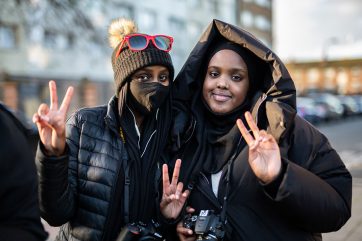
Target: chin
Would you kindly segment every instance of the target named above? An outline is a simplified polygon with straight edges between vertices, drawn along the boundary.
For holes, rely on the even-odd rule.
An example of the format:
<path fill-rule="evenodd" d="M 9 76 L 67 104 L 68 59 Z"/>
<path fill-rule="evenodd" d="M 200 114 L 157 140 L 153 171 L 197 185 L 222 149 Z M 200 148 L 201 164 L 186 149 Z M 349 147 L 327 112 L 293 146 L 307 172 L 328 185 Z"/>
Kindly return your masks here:
<path fill-rule="evenodd" d="M 221 108 L 217 107 L 218 108 L 211 108 L 212 111 L 216 114 L 225 114 L 231 111 L 229 111 L 229 110 L 225 108 Z"/>

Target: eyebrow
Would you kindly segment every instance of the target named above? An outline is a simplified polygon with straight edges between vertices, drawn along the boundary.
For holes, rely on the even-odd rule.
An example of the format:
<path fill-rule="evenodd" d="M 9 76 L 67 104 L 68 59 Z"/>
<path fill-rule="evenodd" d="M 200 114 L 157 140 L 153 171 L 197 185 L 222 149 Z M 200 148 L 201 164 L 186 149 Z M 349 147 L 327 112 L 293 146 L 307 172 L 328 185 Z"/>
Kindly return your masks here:
<path fill-rule="evenodd" d="M 144 67 L 143 70 L 152 70 L 152 67 L 154 66 L 146 66 L 148 67 Z M 162 71 L 166 71 L 169 69 L 165 68 L 167 67 L 161 66 L 160 70 Z"/>
<path fill-rule="evenodd" d="M 243 68 L 230 68 L 232 69 L 228 69 L 232 72 L 239 71 L 243 72 L 247 72 L 247 69 Z M 221 67 L 217 66 L 209 66 L 208 69 L 213 68 L 219 69 Z"/>

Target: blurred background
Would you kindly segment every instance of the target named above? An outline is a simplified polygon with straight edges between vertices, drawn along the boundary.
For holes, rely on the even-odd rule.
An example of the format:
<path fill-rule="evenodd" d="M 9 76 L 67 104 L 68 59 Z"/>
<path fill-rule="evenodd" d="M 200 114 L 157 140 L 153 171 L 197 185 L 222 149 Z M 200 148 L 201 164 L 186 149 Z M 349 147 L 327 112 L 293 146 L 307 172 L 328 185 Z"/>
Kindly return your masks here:
<path fill-rule="evenodd" d="M 177 73 L 203 31 L 214 17 L 236 25 L 249 31 L 267 45 L 284 61 L 296 85 L 298 96 L 298 114 L 313 124 L 326 134 L 354 176 L 352 218 L 340 231 L 323 235 L 325 240 L 362 240 L 362 84 L 362 0 L 309 0 L 299 1 L 277 0 L 149 0 L 145 1 L 123 0 L 0 0 L 0 100 L 27 122 L 42 102 L 49 103 L 48 80 L 56 79 L 60 100 L 69 85 L 73 85 L 76 91 L 70 112 L 82 107 L 105 104 L 114 93 L 113 76 L 110 60 L 112 50 L 107 43 L 107 29 L 112 19 L 123 16 L 134 19 L 140 31 L 147 33 L 161 33 L 173 36 L 175 40 L 171 53 Z M 50 233 L 49 240 L 53 240 L 57 228 L 50 227 L 44 222 Z"/>

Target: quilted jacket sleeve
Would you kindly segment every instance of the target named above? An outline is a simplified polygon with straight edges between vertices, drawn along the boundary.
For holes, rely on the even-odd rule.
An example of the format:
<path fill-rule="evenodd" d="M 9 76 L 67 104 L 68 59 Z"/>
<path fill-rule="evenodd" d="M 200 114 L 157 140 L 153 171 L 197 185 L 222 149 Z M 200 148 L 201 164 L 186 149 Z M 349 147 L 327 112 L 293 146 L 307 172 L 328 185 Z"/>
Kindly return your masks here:
<path fill-rule="evenodd" d="M 80 135 L 80 130 L 77 119 L 77 115 L 73 114 L 67 122 L 66 129 L 67 141 L 66 151 L 65 155 L 59 157 L 47 156 L 44 153 L 42 144 L 40 142 L 39 144 L 36 156 L 36 161 L 38 173 L 39 185 L 40 208 L 42 217 L 52 226 L 59 226 L 69 221 L 75 213 L 76 201 L 77 179 L 77 159 Z"/>
<path fill-rule="evenodd" d="M 330 145 L 326 137 L 314 128 L 300 119 L 296 119 L 296 126 L 301 126 L 302 128 L 295 129 L 291 139 L 291 146 L 288 153 L 288 157 L 283 160 L 285 166 L 285 170 L 278 189 L 275 195 L 269 197 L 280 203 L 281 210 L 302 228 L 311 232 L 329 232 L 339 230 L 347 221 L 351 215 L 352 182 L 352 178 L 336 151 Z"/>

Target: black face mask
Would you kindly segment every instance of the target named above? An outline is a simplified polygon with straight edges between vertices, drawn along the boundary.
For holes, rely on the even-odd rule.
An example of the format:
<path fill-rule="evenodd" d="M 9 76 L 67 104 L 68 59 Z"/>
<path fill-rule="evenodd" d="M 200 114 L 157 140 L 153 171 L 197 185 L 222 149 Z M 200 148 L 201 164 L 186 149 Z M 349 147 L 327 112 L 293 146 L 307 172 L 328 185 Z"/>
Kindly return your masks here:
<path fill-rule="evenodd" d="M 139 112 L 144 115 L 146 115 L 158 109 L 163 103 L 167 97 L 169 93 L 169 86 L 165 86 L 161 84 L 156 82 L 148 83 L 143 83 L 132 80 L 129 85 L 129 94 L 128 103 L 131 108 Z"/>

